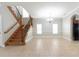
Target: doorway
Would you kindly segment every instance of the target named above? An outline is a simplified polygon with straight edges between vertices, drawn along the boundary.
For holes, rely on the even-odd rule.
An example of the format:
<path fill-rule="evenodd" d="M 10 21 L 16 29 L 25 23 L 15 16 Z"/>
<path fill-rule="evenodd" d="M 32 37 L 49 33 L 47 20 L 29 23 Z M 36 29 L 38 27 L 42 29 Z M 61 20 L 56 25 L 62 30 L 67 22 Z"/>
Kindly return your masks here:
<path fill-rule="evenodd" d="M 74 15 L 72 19 L 73 31 L 73 40 L 77 41 L 78 39 L 79 41 L 79 15 L 75 14 L 77 15 Z"/>

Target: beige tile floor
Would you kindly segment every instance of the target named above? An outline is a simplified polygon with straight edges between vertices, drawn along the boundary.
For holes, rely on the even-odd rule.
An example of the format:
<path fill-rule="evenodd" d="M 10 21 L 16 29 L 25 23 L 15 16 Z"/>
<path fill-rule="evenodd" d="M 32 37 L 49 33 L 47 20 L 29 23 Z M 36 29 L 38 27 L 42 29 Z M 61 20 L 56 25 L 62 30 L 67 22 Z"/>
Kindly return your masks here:
<path fill-rule="evenodd" d="M 53 38 L 45 39 L 47 38 L 39 39 L 34 39 L 36 38 L 33 39 L 25 45 L 23 46 L 9 46 L 4 48 L 0 48 L 0 56 L 4 56 L 5 58 L 5 56 L 14 57 L 14 56 L 19 57 L 25 57 L 23 56 L 30 57 L 41 57 L 39 56 L 44 57 L 52 57 L 59 56 L 60 57 L 64 56 L 67 57 L 65 56 L 70 57 L 71 56 L 72 57 L 79 56 L 79 42 L 70 41 L 60 38 L 59 39 Z"/>

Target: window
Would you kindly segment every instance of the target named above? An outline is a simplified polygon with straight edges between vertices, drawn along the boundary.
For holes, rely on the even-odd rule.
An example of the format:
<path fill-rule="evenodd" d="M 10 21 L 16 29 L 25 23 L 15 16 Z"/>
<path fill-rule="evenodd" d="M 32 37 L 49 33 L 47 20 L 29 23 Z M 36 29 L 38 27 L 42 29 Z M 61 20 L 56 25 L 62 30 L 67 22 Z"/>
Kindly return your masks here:
<path fill-rule="evenodd" d="M 52 30 L 53 34 L 58 34 L 58 24 L 53 24 L 52 26 Z"/>
<path fill-rule="evenodd" d="M 42 34 L 42 24 L 37 24 L 37 34 Z"/>

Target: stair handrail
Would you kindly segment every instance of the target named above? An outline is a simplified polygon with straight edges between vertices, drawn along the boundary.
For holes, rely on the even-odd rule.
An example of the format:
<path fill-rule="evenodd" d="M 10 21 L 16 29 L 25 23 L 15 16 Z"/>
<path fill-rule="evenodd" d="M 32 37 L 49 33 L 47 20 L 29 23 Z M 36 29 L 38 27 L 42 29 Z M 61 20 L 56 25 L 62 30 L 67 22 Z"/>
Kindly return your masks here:
<path fill-rule="evenodd" d="M 21 18 L 22 16 L 19 11 L 17 7 L 15 5 L 15 7 L 17 11 L 20 16 Z"/>
<path fill-rule="evenodd" d="M 10 6 L 7 6 L 7 7 L 13 15 L 19 24 L 21 25 L 21 21 L 18 20 L 16 14 L 15 14 Z M 20 17 L 22 17 L 22 16 L 19 11 L 16 7 L 17 6 L 13 6 L 17 9 L 18 14 L 19 12 Z"/>
<path fill-rule="evenodd" d="M 11 26 L 8 30 L 4 32 L 5 34 L 12 30 L 17 24 L 17 22 L 12 26 Z"/>

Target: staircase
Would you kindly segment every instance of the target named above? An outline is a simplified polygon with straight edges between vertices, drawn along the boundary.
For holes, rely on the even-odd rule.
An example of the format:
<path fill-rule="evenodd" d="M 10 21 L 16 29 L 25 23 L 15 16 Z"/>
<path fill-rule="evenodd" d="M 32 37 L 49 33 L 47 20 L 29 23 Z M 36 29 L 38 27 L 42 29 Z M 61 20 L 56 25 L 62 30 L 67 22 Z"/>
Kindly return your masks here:
<path fill-rule="evenodd" d="M 6 46 L 13 45 L 21 45 L 25 44 L 22 39 L 23 39 L 23 34 L 22 36 L 23 31 L 22 33 L 23 29 L 20 27 L 19 27 L 8 40 L 7 40 L 5 44 Z"/>
<path fill-rule="evenodd" d="M 18 45 L 25 45 L 25 36 L 27 36 L 27 33 L 31 25 L 32 24 L 28 22 L 28 23 L 23 29 L 23 26 L 19 27 L 12 35 L 5 43 L 6 46 L 10 46 L 15 45 L 13 46 Z"/>
<path fill-rule="evenodd" d="M 18 22 L 20 25 L 20 26 L 12 35 L 5 43 L 5 46 L 12 46 L 21 45 L 25 45 L 25 36 L 26 36 L 29 29 L 32 24 L 32 19 L 31 16 L 27 24 L 26 25 L 22 25 L 22 21 Z M 9 7 L 9 9 L 11 12 L 14 16 L 15 18 L 16 16 L 15 17 L 14 11 L 13 13 L 11 9 L 10 8 L 12 7 Z M 20 17 L 19 20 L 22 20 Z M 17 19 L 18 18 L 16 18 L 16 19 Z"/>

